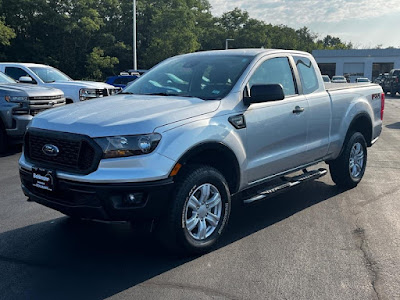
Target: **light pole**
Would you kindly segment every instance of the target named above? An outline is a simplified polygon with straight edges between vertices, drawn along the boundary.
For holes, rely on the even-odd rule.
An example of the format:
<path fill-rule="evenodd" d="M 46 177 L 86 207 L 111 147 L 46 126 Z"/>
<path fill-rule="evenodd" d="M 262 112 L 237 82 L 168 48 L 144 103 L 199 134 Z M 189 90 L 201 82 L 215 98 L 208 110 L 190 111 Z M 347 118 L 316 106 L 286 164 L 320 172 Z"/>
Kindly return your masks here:
<path fill-rule="evenodd" d="M 136 0 L 133 0 L 133 69 L 136 70 L 137 70 L 137 46 L 136 21 Z"/>
<path fill-rule="evenodd" d="M 225 42 L 225 49 L 228 49 L 228 42 L 230 41 L 234 41 L 234 39 L 226 39 Z"/>

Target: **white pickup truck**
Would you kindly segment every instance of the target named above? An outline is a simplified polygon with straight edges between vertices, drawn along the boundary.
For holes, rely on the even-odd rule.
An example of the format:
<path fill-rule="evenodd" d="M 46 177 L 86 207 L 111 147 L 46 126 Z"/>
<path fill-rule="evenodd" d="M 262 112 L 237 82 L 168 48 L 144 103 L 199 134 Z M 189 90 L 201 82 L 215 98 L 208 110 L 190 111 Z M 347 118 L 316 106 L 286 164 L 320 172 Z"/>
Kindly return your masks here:
<path fill-rule="evenodd" d="M 89 81 L 77 81 L 72 79 L 68 76 L 57 69 L 47 65 L 30 63 L 0 63 L 0 71 L 22 83 L 35 84 L 42 86 L 60 89 L 64 92 L 67 104 L 91 99 L 113 95 L 122 90 L 106 83 Z"/>
<path fill-rule="evenodd" d="M 367 148 L 374 144 L 381 132 L 385 98 L 381 86 L 373 84 L 333 84 L 326 88 L 316 62 L 310 54 L 296 51 L 253 49 L 200 52 L 173 57 L 161 63 L 132 83 L 124 92 L 105 101 L 94 100 L 41 113 L 33 119 L 27 131 L 24 152 L 20 159 L 20 174 L 24 193 L 31 200 L 60 211 L 67 215 L 89 219 L 137 221 L 152 220 L 165 244 L 178 250 L 199 253 L 210 250 L 225 230 L 231 210 L 231 199 L 249 204 L 322 176 L 328 172 L 322 168 L 312 169 L 317 163 L 326 162 L 329 166 L 332 179 L 336 184 L 345 188 L 354 188 L 363 177 L 367 161 Z"/>

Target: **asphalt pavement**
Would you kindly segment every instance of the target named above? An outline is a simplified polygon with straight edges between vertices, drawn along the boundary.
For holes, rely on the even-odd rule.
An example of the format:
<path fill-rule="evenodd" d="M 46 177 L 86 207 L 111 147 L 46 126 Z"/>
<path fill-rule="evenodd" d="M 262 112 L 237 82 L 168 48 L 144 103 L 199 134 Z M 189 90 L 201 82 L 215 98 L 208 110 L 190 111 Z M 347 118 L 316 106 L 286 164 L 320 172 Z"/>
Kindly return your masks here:
<path fill-rule="evenodd" d="M 27 202 L 20 188 L 18 169 L 19 147 L 0 158 L 0 299 L 252 299 L 400 299 L 400 95 L 396 97 L 387 97 L 383 132 L 376 145 L 369 149 L 366 173 L 358 187 L 347 191 L 341 190 L 334 185 L 329 175 L 262 202 L 247 206 L 235 204 L 226 233 L 217 250 L 201 257 L 179 258 L 166 253 L 152 236 L 132 231 L 129 225 L 124 223 L 112 224 L 72 220 L 55 211 L 35 203 Z"/>

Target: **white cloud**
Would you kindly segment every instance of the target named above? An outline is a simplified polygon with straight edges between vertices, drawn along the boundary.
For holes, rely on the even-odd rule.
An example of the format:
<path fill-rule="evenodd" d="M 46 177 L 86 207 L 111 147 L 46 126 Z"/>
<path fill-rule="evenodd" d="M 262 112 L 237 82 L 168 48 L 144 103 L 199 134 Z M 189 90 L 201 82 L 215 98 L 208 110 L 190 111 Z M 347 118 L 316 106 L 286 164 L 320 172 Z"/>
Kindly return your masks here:
<path fill-rule="evenodd" d="M 284 24 L 297 27 L 296 24 L 300 24 L 305 25 L 316 22 L 330 22 L 334 23 L 350 19 L 357 20 L 380 17 L 393 12 L 400 12 L 399 0 L 336 0 L 332 1 L 328 0 L 271 0 L 245 1 L 241 0 L 237 1 L 213 0 L 209 0 L 213 8 L 215 14 L 220 15 L 224 12 L 234 9 L 236 7 L 246 10 L 250 13 L 251 17 L 263 20 L 268 23 L 277 24 Z"/>
<path fill-rule="evenodd" d="M 400 9 L 399 0 L 244 0 L 227 1 L 223 0 L 209 0 L 212 7 L 213 14 L 220 15 L 237 7 L 241 9 L 249 12 L 250 17 L 258 19 L 276 25 L 283 24 L 297 29 L 306 26 L 316 33 L 324 35 L 329 34 L 337 36 L 348 42 L 350 41 L 359 46 L 374 46 L 380 44 L 384 46 L 398 46 L 397 38 L 393 40 L 390 28 L 400 28 Z"/>

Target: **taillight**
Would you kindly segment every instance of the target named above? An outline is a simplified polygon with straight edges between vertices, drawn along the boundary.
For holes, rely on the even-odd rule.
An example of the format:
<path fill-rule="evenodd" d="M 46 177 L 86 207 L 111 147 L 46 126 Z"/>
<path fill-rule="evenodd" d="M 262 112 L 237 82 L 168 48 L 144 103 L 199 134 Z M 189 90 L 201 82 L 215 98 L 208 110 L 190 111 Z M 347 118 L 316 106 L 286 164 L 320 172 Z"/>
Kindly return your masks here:
<path fill-rule="evenodd" d="M 383 92 L 381 95 L 381 120 L 383 120 L 384 109 L 385 103 L 385 95 Z"/>
<path fill-rule="evenodd" d="M 399 81 L 399 78 L 397 76 L 396 78 L 396 83 L 400 82 Z"/>

